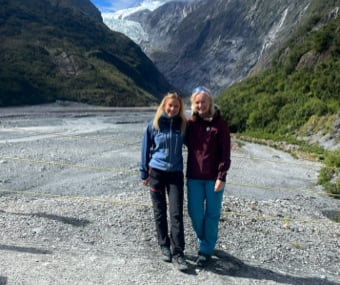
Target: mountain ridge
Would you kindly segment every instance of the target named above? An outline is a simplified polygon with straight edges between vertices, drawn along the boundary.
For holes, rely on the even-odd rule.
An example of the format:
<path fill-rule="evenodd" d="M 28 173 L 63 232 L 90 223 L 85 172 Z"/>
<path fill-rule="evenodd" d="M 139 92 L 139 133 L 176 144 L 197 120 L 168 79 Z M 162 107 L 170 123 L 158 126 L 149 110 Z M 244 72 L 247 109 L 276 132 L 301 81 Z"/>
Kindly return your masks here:
<path fill-rule="evenodd" d="M 287 38 L 295 28 L 312 0 L 305 0 L 301 1 L 291 0 L 276 2 L 272 2 L 261 0 L 251 2 L 243 0 L 202 0 L 200 1 L 170 1 L 152 11 L 145 10 L 129 15 L 126 19 L 138 22 L 148 36 L 147 40 L 138 43 L 144 51 L 172 84 L 182 90 L 187 94 L 197 85 L 207 85 L 216 96 L 227 87 L 247 76 L 257 64 L 271 52 L 270 46 L 282 43 L 282 39 Z"/>
<path fill-rule="evenodd" d="M 0 59 L 2 63 L 0 70 L 0 106 L 46 103 L 58 100 L 70 100 L 97 105 L 116 106 L 143 106 L 157 103 L 164 93 L 172 87 L 151 61 L 134 42 L 122 34 L 109 30 L 103 22 L 99 11 L 89 0 L 44 0 L 40 1 L 2 0 L 0 38 L 2 42 Z"/>

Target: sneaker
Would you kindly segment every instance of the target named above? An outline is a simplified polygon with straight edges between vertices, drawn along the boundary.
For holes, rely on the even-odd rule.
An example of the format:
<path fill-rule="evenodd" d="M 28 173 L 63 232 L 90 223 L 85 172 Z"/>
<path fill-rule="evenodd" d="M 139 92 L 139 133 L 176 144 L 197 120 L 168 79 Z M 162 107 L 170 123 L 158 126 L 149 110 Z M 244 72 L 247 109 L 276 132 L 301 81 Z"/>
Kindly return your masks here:
<path fill-rule="evenodd" d="M 210 256 L 202 253 L 199 253 L 197 258 L 196 261 L 196 265 L 199 267 L 203 268 L 207 266 L 211 258 Z"/>
<path fill-rule="evenodd" d="M 188 264 L 185 259 L 184 255 L 180 254 L 179 254 L 174 257 L 175 264 L 178 269 L 178 270 L 183 271 L 187 271 L 188 269 Z"/>
<path fill-rule="evenodd" d="M 162 259 L 162 260 L 166 262 L 171 262 L 171 252 L 169 247 L 163 246 L 161 247 Z"/>

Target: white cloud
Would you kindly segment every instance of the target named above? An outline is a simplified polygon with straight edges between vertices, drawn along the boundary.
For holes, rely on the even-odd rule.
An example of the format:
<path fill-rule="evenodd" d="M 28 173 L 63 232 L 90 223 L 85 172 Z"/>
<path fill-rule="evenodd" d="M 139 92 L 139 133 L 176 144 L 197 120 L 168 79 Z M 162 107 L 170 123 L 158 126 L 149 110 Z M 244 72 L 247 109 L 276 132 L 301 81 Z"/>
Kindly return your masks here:
<path fill-rule="evenodd" d="M 118 11 L 130 9 L 132 8 L 135 9 L 137 8 L 138 10 L 145 9 L 153 10 L 166 3 L 166 2 L 175 1 L 173 0 L 91 0 L 98 8 L 102 13 L 116 12 Z M 188 0 L 181 0 L 184 1 L 190 1 Z"/>
<path fill-rule="evenodd" d="M 121 0 L 119 1 L 115 0 L 111 0 L 111 6 L 112 10 L 116 11 L 133 7 L 137 5 L 139 5 L 137 4 L 143 1 L 141 0 Z"/>
<path fill-rule="evenodd" d="M 128 8 L 133 7 L 137 5 L 144 0 L 91 0 L 96 7 L 102 12 L 113 12 Z"/>

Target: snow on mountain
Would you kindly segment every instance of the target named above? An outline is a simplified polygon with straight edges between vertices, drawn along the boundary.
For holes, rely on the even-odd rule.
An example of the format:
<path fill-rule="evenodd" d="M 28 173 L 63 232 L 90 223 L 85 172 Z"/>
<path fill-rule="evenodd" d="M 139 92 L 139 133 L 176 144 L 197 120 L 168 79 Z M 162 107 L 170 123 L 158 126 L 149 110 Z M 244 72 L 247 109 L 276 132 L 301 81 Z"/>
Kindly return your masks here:
<path fill-rule="evenodd" d="M 144 10 L 148 10 L 152 11 L 159 7 L 168 2 L 175 1 L 173 0 L 157 0 L 159 1 L 151 0 L 145 0 L 143 1 L 138 2 L 140 3 L 136 3 L 137 5 L 133 7 L 117 11 L 114 13 L 112 14 L 116 17 L 118 17 L 122 19 L 127 16 L 136 12 L 138 12 Z"/>
<path fill-rule="evenodd" d="M 135 21 L 127 20 L 126 17 L 134 13 L 145 10 L 152 11 L 163 5 L 168 2 L 175 1 L 173 0 L 145 0 L 143 1 L 137 1 L 135 6 L 125 9 L 119 10 L 115 12 L 106 12 L 102 13 L 103 20 L 106 25 L 112 30 L 120 32 L 126 35 L 138 44 L 143 41 L 148 41 L 148 35 L 143 29 L 141 25 Z M 189 0 L 182 0 L 185 1 L 191 1 Z"/>
<path fill-rule="evenodd" d="M 142 27 L 139 23 L 129 20 L 124 19 L 120 13 L 119 14 L 120 10 L 116 13 L 103 13 L 102 15 L 104 23 L 112 30 L 115 31 L 120 32 L 126 35 L 131 39 L 138 44 L 142 41 L 148 41 L 148 34 L 144 31 Z"/>

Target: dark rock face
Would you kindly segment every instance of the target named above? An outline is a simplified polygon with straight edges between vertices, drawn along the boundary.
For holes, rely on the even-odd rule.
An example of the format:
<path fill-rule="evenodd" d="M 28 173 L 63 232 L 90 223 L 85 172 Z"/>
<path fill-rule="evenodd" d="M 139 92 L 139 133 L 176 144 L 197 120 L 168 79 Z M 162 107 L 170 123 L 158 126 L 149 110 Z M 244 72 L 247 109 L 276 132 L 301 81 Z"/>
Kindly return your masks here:
<path fill-rule="evenodd" d="M 268 55 L 286 39 L 295 27 L 310 4 L 311 0 L 287 0 L 276 1 L 258 0 L 254 1 L 242 0 L 203 0 L 190 2 L 169 2 L 153 11 L 144 11 L 130 15 L 129 19 L 139 22 L 148 34 L 148 41 L 139 43 L 143 50 L 151 59 L 172 84 L 186 93 L 190 92 L 192 88 L 198 85 L 206 85 L 216 94 L 234 82 L 240 80 L 249 74 L 256 65 L 262 67 L 268 60 Z"/>

